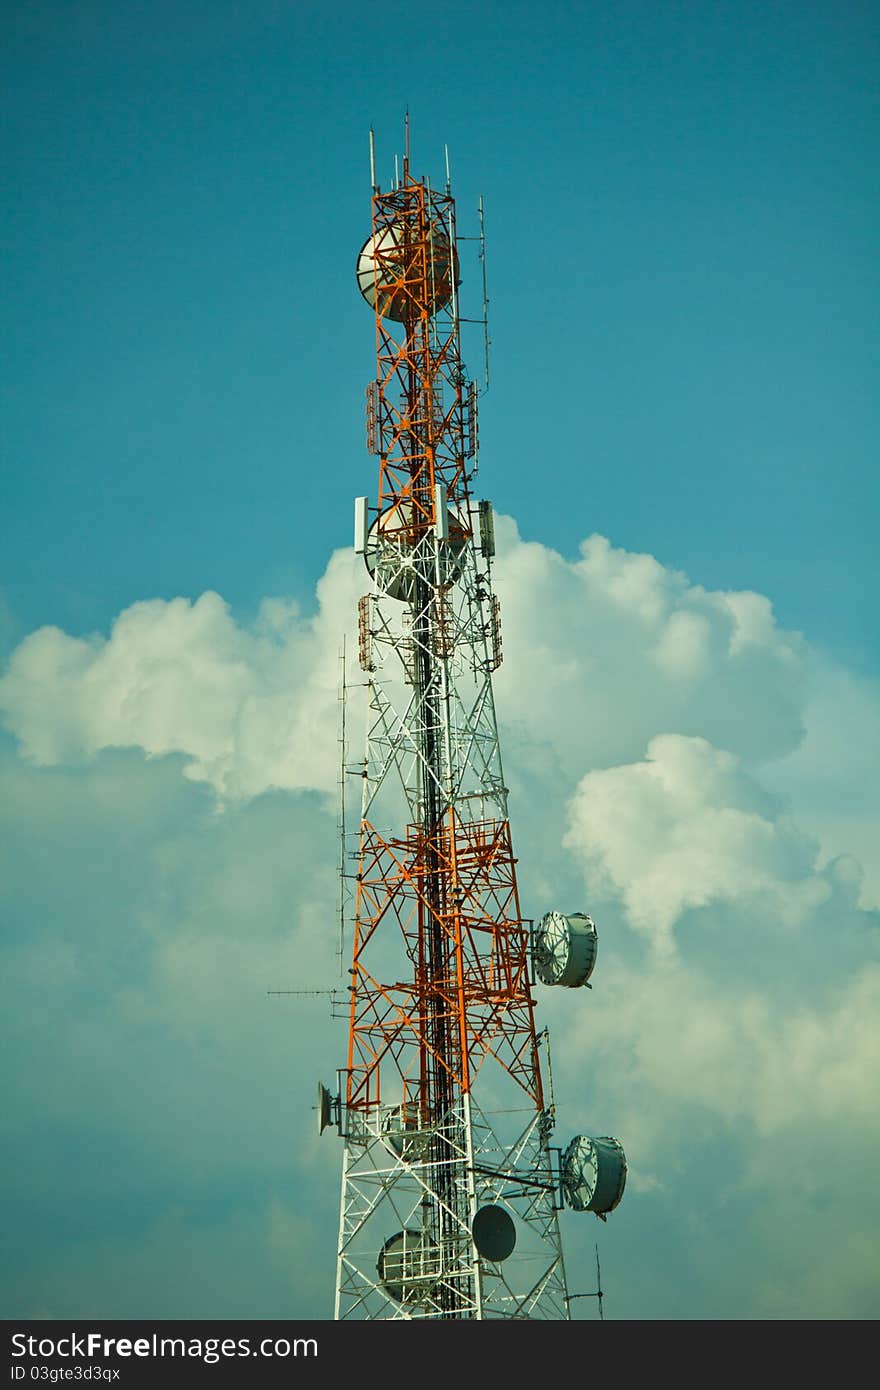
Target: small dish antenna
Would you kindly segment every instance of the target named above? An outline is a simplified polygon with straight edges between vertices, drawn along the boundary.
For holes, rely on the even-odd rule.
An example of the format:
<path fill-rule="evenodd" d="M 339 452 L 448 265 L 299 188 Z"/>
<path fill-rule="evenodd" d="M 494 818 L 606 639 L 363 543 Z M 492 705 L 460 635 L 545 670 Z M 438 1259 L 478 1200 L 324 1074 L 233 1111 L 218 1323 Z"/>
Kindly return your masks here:
<path fill-rule="evenodd" d="M 472 1233 L 475 1245 L 480 1256 L 492 1262 L 500 1262 L 508 1258 L 515 1248 L 516 1240 L 516 1232 L 513 1220 L 505 1208 L 495 1204 L 486 1204 L 476 1212 L 472 1225 Z"/>
<path fill-rule="evenodd" d="M 324 1131 L 331 1123 L 338 1122 L 339 1097 L 333 1097 L 327 1088 L 319 1080 L 317 1090 L 318 1135 L 322 1135 Z"/>

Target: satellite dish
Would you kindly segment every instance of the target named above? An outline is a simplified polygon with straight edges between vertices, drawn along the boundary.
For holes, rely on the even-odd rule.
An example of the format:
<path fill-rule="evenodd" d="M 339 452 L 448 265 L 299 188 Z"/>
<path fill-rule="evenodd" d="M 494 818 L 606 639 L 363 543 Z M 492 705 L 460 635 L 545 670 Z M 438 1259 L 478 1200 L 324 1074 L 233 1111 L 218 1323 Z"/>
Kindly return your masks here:
<path fill-rule="evenodd" d="M 332 1097 L 327 1088 L 319 1081 L 317 1095 L 318 1127 L 318 1134 L 321 1135 L 331 1122 Z"/>
<path fill-rule="evenodd" d="M 472 1233 L 475 1245 L 480 1256 L 492 1262 L 500 1262 L 508 1258 L 516 1245 L 516 1232 L 513 1220 L 505 1208 L 494 1204 L 486 1204 L 477 1211 L 472 1224 Z"/>

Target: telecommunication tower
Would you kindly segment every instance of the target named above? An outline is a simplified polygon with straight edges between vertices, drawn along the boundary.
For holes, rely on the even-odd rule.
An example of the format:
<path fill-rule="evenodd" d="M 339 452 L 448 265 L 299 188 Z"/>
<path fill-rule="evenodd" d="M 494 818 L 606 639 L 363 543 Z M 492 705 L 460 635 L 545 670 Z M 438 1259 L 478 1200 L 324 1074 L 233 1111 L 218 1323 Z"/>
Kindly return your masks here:
<path fill-rule="evenodd" d="M 477 461 L 477 388 L 462 363 L 458 232 L 448 173 L 444 192 L 410 173 L 408 130 L 406 156 L 387 193 L 376 184 L 371 132 L 372 229 L 356 261 L 357 282 L 375 317 L 376 376 L 367 389 L 367 446 L 378 461 L 378 494 L 355 501 L 355 543 L 372 581 L 358 611 L 359 662 L 365 674 L 368 715 L 359 831 L 346 1064 L 338 1070 L 338 1093 L 318 1086 L 319 1130 L 335 1125 L 344 1143 L 334 1317 L 338 1319 L 566 1319 L 571 1315 L 558 1216 L 564 1205 L 604 1217 L 622 1197 L 627 1170 L 623 1150 L 615 1138 L 576 1136 L 564 1150 L 551 1144 L 555 1121 L 547 1032 L 536 1030 L 534 984 L 575 988 L 586 985 L 596 960 L 597 932 L 589 915 L 549 911 L 536 923 L 521 912 L 491 680 L 502 658 L 499 604 L 491 589 L 494 540 L 491 503 L 471 496 Z"/>

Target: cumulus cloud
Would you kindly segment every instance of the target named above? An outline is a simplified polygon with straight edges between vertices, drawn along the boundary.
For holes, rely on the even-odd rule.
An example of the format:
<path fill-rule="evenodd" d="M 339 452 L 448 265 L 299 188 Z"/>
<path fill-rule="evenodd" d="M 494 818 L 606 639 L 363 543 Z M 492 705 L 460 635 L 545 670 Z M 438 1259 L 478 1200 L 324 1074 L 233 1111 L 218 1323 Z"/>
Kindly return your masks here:
<path fill-rule="evenodd" d="M 668 1311 L 720 1316 L 724 1289 L 694 1272 L 715 1270 L 721 1244 L 744 1272 L 760 1260 L 761 1285 L 742 1279 L 742 1316 L 813 1315 L 829 1290 L 816 1274 L 798 1284 L 791 1273 L 809 1264 L 812 1213 L 821 1207 L 839 1251 L 857 1229 L 880 1230 L 877 1202 L 850 1209 L 876 1150 L 877 1017 L 880 971 L 859 861 L 869 850 L 876 785 L 869 758 L 880 702 L 870 684 L 822 665 L 801 637 L 781 630 L 760 594 L 709 592 L 654 560 L 590 536 L 573 561 L 519 537 L 512 522 L 499 518 L 497 570 L 506 655 L 495 686 L 521 875 L 534 899 L 576 891 L 600 923 L 600 952 L 593 992 L 544 991 L 539 1008 L 552 1026 L 559 1110 L 573 1111 L 588 1084 L 592 1131 L 619 1134 L 633 1175 L 614 1227 L 636 1316 L 657 1315 L 659 1282 L 680 1289 Z M 167 1214 L 183 1202 L 196 1211 L 206 1182 L 235 1222 L 270 1229 L 261 1289 L 280 1274 L 319 1316 L 333 1273 L 289 1254 L 308 1208 L 310 1251 L 333 1251 L 338 1198 L 337 1160 L 309 1123 L 316 1074 L 330 1079 L 344 1040 L 331 1019 L 265 998 L 265 989 L 333 985 L 338 937 L 335 809 L 339 651 L 366 582 L 361 564 L 345 551 L 330 559 L 312 616 L 279 599 L 265 601 L 253 622 L 237 622 L 219 595 L 134 604 L 104 636 L 79 638 L 45 627 L 16 646 L 0 686 L 0 708 L 23 758 L 0 746 L 5 809 L 0 900 L 9 929 L 6 963 L 14 994 L 4 1022 L 18 1080 L 9 1119 L 7 1191 L 45 1211 L 45 1240 L 65 1205 L 106 1211 L 157 1257 L 198 1238 L 199 1218 Z M 14 1231 L 25 1308 L 133 1310 L 96 1272 L 86 1308 L 68 1282 L 26 1262 L 35 1224 L 24 1220 Z M 191 1307 L 256 1316 L 254 1295 L 233 1280 Z M 175 1300 L 149 1270 L 138 1292 L 143 1306 L 187 1312 L 182 1285 Z M 877 1282 L 866 1258 L 848 1277 L 852 1307 L 867 1307 Z M 653 1267 L 656 1229 L 678 1233 L 662 1257 L 675 1263 L 671 1279 Z M 843 1132 L 848 1140 L 829 1185 L 826 1136 Z M 52 1268 L 67 1269 L 96 1255 L 86 1240 L 65 1265 L 57 1237 Z M 97 1149 L 115 1174 L 112 1192 L 98 1178 Z M 737 1240 L 729 1240 L 729 1203 L 738 1207 Z M 101 1094 L 99 1112 L 83 1111 L 83 1096 Z"/>
<path fill-rule="evenodd" d="M 752 978 L 728 979 L 723 968 L 695 966 L 678 956 L 636 964 L 606 955 L 588 999 L 563 1001 L 553 1024 L 556 1087 L 565 1125 L 615 1135 L 624 1143 L 632 1175 L 610 1244 L 624 1246 L 617 1258 L 617 1316 L 702 1317 L 874 1317 L 878 1295 L 877 1260 L 865 1257 L 880 1235 L 880 1206 L 873 1177 L 880 1135 L 876 1097 L 880 1074 L 880 1040 L 876 1024 L 880 995 L 880 964 L 862 962 L 845 981 L 828 988 L 819 972 L 805 978 L 796 999 L 789 1000 L 760 960 L 760 930 L 743 931 L 738 947 L 753 963 Z M 668 1304 L 660 1288 L 669 1278 L 678 1287 Z"/>
<path fill-rule="evenodd" d="M 526 738 L 542 742 L 561 770 L 614 765 L 641 757 L 651 737 L 660 732 L 696 735 L 753 762 L 783 756 L 796 747 L 802 737 L 805 690 L 805 644 L 800 636 L 778 628 L 768 599 L 756 593 L 708 591 L 650 556 L 615 549 L 606 538 L 595 534 L 583 542 L 578 560 L 569 561 L 542 544 L 521 541 L 510 518 L 499 518 L 498 590 L 501 596 L 505 659 L 495 684 L 502 713 Z"/>
<path fill-rule="evenodd" d="M 658 731 L 694 735 L 750 760 L 780 757 L 802 738 L 804 661 L 802 640 L 776 627 L 769 602 L 759 594 L 708 592 L 650 557 L 615 549 L 600 535 L 584 541 L 579 560 L 570 563 L 546 546 L 521 541 L 511 520 L 500 517 L 497 580 L 502 599 L 505 657 L 496 685 L 500 714 L 515 741 L 546 748 L 561 771 L 606 766 L 640 757 Z M 102 747 L 135 746 L 152 755 L 182 753 L 187 777 L 210 783 L 223 798 L 257 796 L 268 787 L 333 789 L 340 643 L 353 628 L 356 599 L 366 585 L 362 565 L 348 551 L 335 554 L 318 586 L 318 613 L 307 618 L 283 600 L 265 600 L 254 625 L 238 624 L 219 595 L 138 602 L 119 615 L 108 637 L 74 638 L 50 626 L 33 633 L 16 648 L 0 687 L 0 711 L 28 757 L 45 765 L 92 755 Z"/>
<path fill-rule="evenodd" d="M 880 909 L 880 856 L 877 852 L 880 807 L 880 681 L 862 673 L 846 670 L 816 652 L 810 653 L 808 693 L 804 711 L 805 737 L 794 753 L 763 771 L 766 783 L 797 807 L 799 820 L 818 838 L 823 858 L 854 854 L 863 869 L 860 902 L 864 908 Z"/>
<path fill-rule="evenodd" d="M 731 753 L 713 748 L 706 740 L 666 734 L 650 740 L 645 761 L 589 773 L 580 782 L 571 804 L 566 845 L 579 855 L 596 891 L 620 895 L 631 924 L 664 950 L 671 949 L 673 925 L 685 910 L 720 902 L 740 902 L 745 909 L 760 901 L 762 914 L 787 924 L 798 923 L 830 897 L 830 886 L 814 869 L 818 846 L 804 835 Z"/>
<path fill-rule="evenodd" d="M 739 1172 L 743 1185 L 765 1184 L 773 1178 L 777 1138 L 789 1130 L 799 1135 L 804 1125 L 832 1130 L 849 1127 L 854 1138 L 880 1134 L 876 1097 L 880 1071 L 880 1036 L 876 1027 L 880 994 L 880 961 L 865 962 L 848 980 L 827 990 L 820 980 L 795 1003 L 781 1008 L 774 981 L 757 968 L 750 983 L 727 981 L 677 958 L 639 968 L 615 962 L 605 968 L 586 1006 L 562 1028 L 556 1050 L 563 1066 L 578 1067 L 587 1047 L 605 1063 L 615 1059 L 600 1090 L 613 1091 L 615 1116 L 636 1156 L 664 1155 L 689 1131 L 698 1133 L 700 1113 L 732 1127 L 744 1126 L 750 1142 L 749 1159 Z M 778 1178 L 787 1183 L 824 1181 L 809 1153 L 792 1155 Z M 748 950 L 755 945 L 754 935 L 744 934 L 743 945 Z"/>
<path fill-rule="evenodd" d="M 294 605 L 277 599 L 265 600 L 251 628 L 238 624 L 219 595 L 208 591 L 194 602 L 181 598 L 138 602 L 119 615 L 108 637 L 74 638 L 51 626 L 38 630 L 17 646 L 0 687 L 0 709 L 26 756 L 46 766 L 87 757 L 106 747 L 139 747 L 151 756 L 182 753 L 187 777 L 209 783 L 223 798 L 253 797 L 271 788 L 332 790 L 335 784 L 334 753 L 337 733 L 340 643 L 351 624 L 357 595 L 351 554 L 338 552 L 318 586 L 317 615 L 305 619 Z"/>
<path fill-rule="evenodd" d="M 81 766 L 37 766 L 14 757 L 7 741 L 0 743 L 0 910 L 4 983 L 3 1046 L 8 1072 L 8 1102 L 0 1119 L 6 1238 L 10 1255 L 0 1294 L 11 1315 L 27 1316 L 47 1307 L 53 1316 L 245 1316 L 326 1315 L 332 1298 L 332 1260 L 320 1290 L 304 1277 L 293 1298 L 291 1264 L 314 1257 L 315 1241 L 280 1260 L 269 1214 L 311 1185 L 304 1207 L 324 1249 L 332 1252 L 339 1190 L 311 1176 L 315 1078 L 331 1074 L 343 1051 L 343 1038 L 328 1016 L 327 1000 L 269 998 L 267 989 L 333 986 L 339 978 L 335 819 L 315 793 L 272 793 L 232 804 L 218 817 L 212 789 L 181 777 L 177 761 L 106 749 Z M 248 1258 L 229 1257 L 247 1231 Z"/>

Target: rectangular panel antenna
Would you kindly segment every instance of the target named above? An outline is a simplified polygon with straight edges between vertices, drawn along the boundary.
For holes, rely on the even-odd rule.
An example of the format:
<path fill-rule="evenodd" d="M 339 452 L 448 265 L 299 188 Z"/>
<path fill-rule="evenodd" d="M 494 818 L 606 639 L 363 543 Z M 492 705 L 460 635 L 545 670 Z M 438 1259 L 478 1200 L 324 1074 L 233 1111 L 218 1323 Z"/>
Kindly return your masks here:
<path fill-rule="evenodd" d="M 438 540 L 445 541 L 449 539 L 449 518 L 446 485 L 438 481 L 435 485 L 435 535 Z"/>
<path fill-rule="evenodd" d="M 355 501 L 354 522 L 354 548 L 356 554 L 364 554 L 367 546 L 368 518 L 368 497 L 356 497 Z"/>
<path fill-rule="evenodd" d="M 494 524 L 493 510 L 491 502 L 487 500 L 480 500 L 479 505 L 479 525 L 481 550 L 484 557 L 488 559 L 493 557 L 495 553 Z"/>

